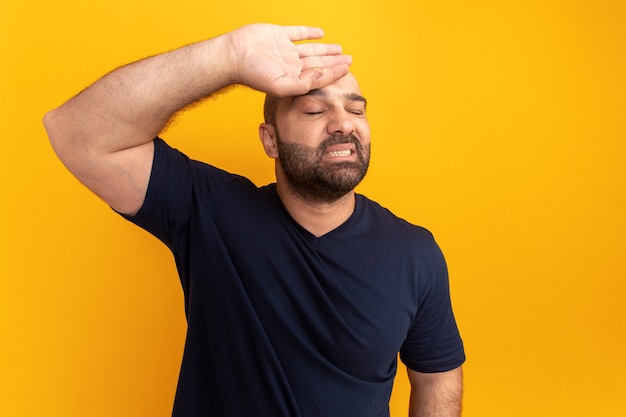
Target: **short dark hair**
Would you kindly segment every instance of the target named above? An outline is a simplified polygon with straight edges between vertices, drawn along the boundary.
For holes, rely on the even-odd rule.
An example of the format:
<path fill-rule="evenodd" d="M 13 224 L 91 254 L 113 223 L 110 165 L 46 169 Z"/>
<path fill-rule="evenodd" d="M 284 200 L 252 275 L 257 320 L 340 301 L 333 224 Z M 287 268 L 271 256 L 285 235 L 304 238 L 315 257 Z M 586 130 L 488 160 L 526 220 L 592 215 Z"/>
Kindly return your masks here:
<path fill-rule="evenodd" d="M 279 98 L 271 95 L 267 94 L 265 98 L 264 107 L 264 117 L 265 123 L 270 124 L 276 126 L 276 113 L 278 105 Z"/>

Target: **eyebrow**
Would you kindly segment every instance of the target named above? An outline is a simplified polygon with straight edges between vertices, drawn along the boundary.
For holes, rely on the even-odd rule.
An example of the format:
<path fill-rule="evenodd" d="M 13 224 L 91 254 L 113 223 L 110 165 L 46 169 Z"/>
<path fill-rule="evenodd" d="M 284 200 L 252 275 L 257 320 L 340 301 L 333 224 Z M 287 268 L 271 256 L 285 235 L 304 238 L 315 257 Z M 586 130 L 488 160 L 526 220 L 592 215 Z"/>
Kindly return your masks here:
<path fill-rule="evenodd" d="M 327 96 L 327 92 L 322 89 L 313 89 L 302 95 L 296 96 L 293 97 L 292 104 L 296 102 L 298 99 L 309 96 L 318 96 L 323 97 Z M 348 93 L 343 96 L 346 100 L 350 101 L 354 101 L 361 102 L 367 107 L 367 100 L 361 95 L 354 93 Z"/>

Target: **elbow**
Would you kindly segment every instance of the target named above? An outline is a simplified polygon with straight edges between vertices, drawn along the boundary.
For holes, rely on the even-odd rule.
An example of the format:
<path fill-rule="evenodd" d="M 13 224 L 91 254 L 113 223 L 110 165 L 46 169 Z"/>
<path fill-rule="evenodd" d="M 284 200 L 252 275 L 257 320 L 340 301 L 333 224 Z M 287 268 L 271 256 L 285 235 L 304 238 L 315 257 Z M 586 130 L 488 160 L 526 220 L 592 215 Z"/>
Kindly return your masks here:
<path fill-rule="evenodd" d="M 57 108 L 46 113 L 43 118 L 43 124 L 45 129 L 47 133 L 48 138 L 54 150 L 57 151 L 59 138 L 62 137 L 59 126 L 58 115 L 59 110 Z"/>
<path fill-rule="evenodd" d="M 78 153 L 79 149 L 75 144 L 75 133 L 69 128 L 72 124 L 64 120 L 62 107 L 46 112 L 43 118 L 43 124 L 47 133 L 48 139 L 55 153 L 64 164 L 67 164 L 67 159 L 70 159 L 74 154 Z"/>

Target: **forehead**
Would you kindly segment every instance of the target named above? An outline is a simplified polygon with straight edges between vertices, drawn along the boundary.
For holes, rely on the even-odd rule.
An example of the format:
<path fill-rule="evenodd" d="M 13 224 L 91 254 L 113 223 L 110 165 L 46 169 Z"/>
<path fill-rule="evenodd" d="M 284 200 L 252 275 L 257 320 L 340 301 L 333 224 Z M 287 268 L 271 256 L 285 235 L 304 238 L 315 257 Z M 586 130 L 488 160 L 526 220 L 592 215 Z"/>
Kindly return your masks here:
<path fill-rule="evenodd" d="M 288 109 L 303 98 L 312 97 L 318 97 L 321 99 L 334 100 L 338 99 L 344 101 L 359 101 L 365 104 L 366 102 L 365 98 L 361 95 L 360 87 L 355 77 L 351 74 L 346 75 L 333 83 L 319 89 L 312 90 L 302 95 L 284 98 L 279 105 L 279 108 Z"/>

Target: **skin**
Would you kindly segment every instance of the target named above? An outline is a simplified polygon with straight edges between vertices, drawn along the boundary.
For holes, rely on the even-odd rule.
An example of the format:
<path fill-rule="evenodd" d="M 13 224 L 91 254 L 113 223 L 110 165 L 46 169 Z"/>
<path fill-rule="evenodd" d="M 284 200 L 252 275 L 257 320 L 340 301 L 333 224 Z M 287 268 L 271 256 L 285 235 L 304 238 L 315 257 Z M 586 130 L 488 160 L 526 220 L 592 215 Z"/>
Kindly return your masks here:
<path fill-rule="evenodd" d="M 411 386 L 411 390 L 409 408 L 409 417 L 461 417 L 462 409 L 463 375 L 461 366 L 448 372 L 430 373 L 421 373 L 408 368 L 408 375 Z"/>
<path fill-rule="evenodd" d="M 314 42 L 294 43 L 298 41 L 321 39 L 323 31 L 315 27 L 256 24 L 242 27 L 219 37 L 196 43 L 124 66 L 108 74 L 79 94 L 45 116 L 44 123 L 53 148 L 66 167 L 84 184 L 117 211 L 131 215 L 136 214 L 144 202 L 152 166 L 153 140 L 167 125 L 177 112 L 192 104 L 218 93 L 235 84 L 241 84 L 283 99 L 279 101 L 276 126 L 263 123 L 259 128 L 259 135 L 267 155 L 275 159 L 277 186 L 280 197 L 293 218 L 313 234 L 321 236 L 344 222 L 354 210 L 355 199 L 353 190 L 333 201 L 310 201 L 294 192 L 286 178 L 278 156 L 277 131 L 285 142 L 315 148 L 332 133 L 352 133 L 365 148 L 370 144 L 370 131 L 356 79 L 349 72 L 351 57 L 342 53 L 341 46 Z M 462 383 L 461 368 L 449 372 L 424 374 L 409 370 L 412 391 L 409 415 L 413 417 L 447 417 L 460 415 Z M 321 162 L 329 167 L 355 158 L 354 145 L 338 145 L 330 149 Z"/>

